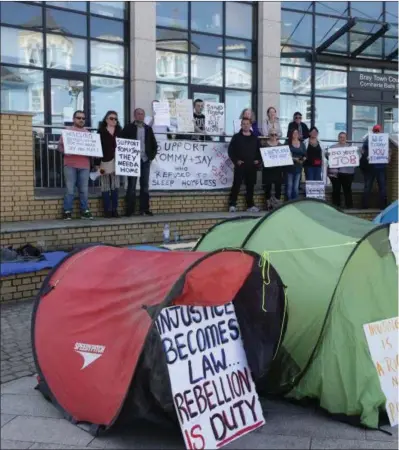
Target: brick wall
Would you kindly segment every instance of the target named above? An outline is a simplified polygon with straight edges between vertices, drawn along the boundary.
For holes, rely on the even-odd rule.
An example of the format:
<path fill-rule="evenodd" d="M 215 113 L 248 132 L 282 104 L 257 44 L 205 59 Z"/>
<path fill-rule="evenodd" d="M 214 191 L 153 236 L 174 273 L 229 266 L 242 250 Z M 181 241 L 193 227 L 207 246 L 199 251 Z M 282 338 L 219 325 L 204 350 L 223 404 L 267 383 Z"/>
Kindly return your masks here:
<path fill-rule="evenodd" d="M 13 300 L 18 300 L 32 298 L 37 294 L 43 283 L 45 278 L 48 274 L 48 270 L 40 270 L 42 271 L 29 273 L 14 275 L 8 277 L 2 278 L 1 282 L 2 284 L 0 301 L 3 302 Z"/>
<path fill-rule="evenodd" d="M 0 163 L 1 167 L 0 186 L 0 199 L 1 203 L 0 210 L 2 221 L 29 220 L 30 216 L 30 207 L 34 202 L 34 168 L 32 126 L 32 116 L 29 114 L 10 114 L 1 114 L 0 119 Z"/>

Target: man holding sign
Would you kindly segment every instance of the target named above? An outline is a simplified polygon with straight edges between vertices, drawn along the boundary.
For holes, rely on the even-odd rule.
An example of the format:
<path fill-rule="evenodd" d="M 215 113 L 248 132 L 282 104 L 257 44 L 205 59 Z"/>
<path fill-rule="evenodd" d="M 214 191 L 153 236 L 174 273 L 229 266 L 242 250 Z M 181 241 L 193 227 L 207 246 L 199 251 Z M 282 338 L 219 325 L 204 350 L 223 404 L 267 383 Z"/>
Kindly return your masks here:
<path fill-rule="evenodd" d="M 58 150 L 64 154 L 64 173 L 66 189 L 64 200 L 64 220 L 71 220 L 72 216 L 73 204 L 76 185 L 79 191 L 81 215 L 81 219 L 93 219 L 92 215 L 89 209 L 88 202 L 88 186 L 90 171 L 90 160 L 89 156 L 74 154 L 68 154 L 68 151 L 72 144 L 72 140 L 64 146 L 64 139 L 62 135 L 58 145 Z M 81 133 L 90 133 L 85 127 L 85 112 L 78 110 L 73 113 L 73 126 L 67 128 L 67 130 Z M 75 138 L 76 142 L 79 140 Z"/>
<path fill-rule="evenodd" d="M 362 148 L 363 154 L 360 162 L 360 166 L 363 171 L 364 177 L 363 209 L 368 209 L 370 197 L 375 178 L 377 182 L 379 193 L 379 206 L 382 211 L 387 205 L 386 182 L 386 169 L 390 160 L 389 147 L 389 138 L 388 134 L 381 133 L 382 129 L 380 125 L 375 125 L 372 130 L 372 131 L 365 140 Z"/>

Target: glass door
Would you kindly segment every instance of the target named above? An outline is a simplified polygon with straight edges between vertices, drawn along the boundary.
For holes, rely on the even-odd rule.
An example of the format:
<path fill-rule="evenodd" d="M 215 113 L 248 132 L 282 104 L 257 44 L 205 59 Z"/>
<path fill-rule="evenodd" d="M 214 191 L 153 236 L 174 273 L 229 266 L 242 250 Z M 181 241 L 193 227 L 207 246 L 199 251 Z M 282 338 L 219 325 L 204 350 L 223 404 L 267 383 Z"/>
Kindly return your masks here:
<path fill-rule="evenodd" d="M 385 133 L 394 134 L 398 134 L 399 131 L 398 126 L 398 107 L 388 106 L 383 106 L 382 120 L 383 130 Z"/>
<path fill-rule="evenodd" d="M 350 135 L 352 140 L 360 142 L 364 140 L 365 136 L 371 131 L 374 125 L 378 123 L 379 109 L 379 105 L 367 104 L 352 104 L 351 115 L 351 133 Z"/>

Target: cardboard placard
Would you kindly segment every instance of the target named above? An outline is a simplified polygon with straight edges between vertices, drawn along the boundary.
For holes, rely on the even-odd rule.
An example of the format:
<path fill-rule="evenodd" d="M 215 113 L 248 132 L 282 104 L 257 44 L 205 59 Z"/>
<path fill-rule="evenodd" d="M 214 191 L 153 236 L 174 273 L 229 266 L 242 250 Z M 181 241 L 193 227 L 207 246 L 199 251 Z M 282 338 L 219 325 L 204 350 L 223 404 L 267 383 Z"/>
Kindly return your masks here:
<path fill-rule="evenodd" d="M 328 161 L 328 166 L 333 169 L 337 168 L 350 167 L 358 167 L 360 162 L 359 151 L 357 147 L 340 147 L 338 148 L 329 148 L 328 151 L 329 158 Z"/>
<path fill-rule="evenodd" d="M 368 160 L 370 164 L 384 164 L 388 163 L 389 155 L 389 135 L 386 133 L 369 133 L 369 158 Z"/>
<path fill-rule="evenodd" d="M 178 132 L 185 133 L 195 132 L 194 131 L 193 107 L 192 100 L 188 99 L 176 99 L 175 102 L 175 107 L 177 123 L 177 128 Z"/>
<path fill-rule="evenodd" d="M 205 132 L 210 135 L 220 135 L 224 133 L 225 129 L 225 107 L 224 103 L 210 102 L 205 102 L 204 105 L 205 125 Z"/>
<path fill-rule="evenodd" d="M 290 149 L 288 145 L 283 145 L 285 146 L 265 147 L 260 149 L 264 167 L 266 168 L 270 167 L 283 166 L 293 165 L 292 155 Z"/>
<path fill-rule="evenodd" d="M 140 153 L 141 155 L 140 146 L 140 141 L 136 140 L 126 139 L 120 138 L 116 138 L 115 165 L 115 174 L 118 175 L 123 176 L 140 177 L 141 168 Z"/>
<path fill-rule="evenodd" d="M 150 180 L 150 189 L 157 190 L 203 190 L 229 188 L 232 186 L 234 166 L 228 156 L 228 144 L 208 141 L 203 142 L 176 140 L 158 140 L 158 153 L 151 165 Z"/>
<path fill-rule="evenodd" d="M 325 200 L 325 185 L 324 181 L 306 181 L 306 198 L 313 198 L 318 199 Z"/>
<path fill-rule="evenodd" d="M 161 338 L 166 358 L 174 404 L 187 449 L 214 449 L 219 448 L 261 426 L 265 423 L 262 410 L 248 364 L 233 303 L 229 303 L 219 307 L 173 306 L 162 310 L 155 323 Z"/>
<path fill-rule="evenodd" d="M 399 317 L 393 318 L 379 321 L 363 325 L 372 360 L 377 372 L 382 390 L 386 398 L 386 410 L 392 427 L 398 424 L 399 403 L 398 402 L 398 342 Z"/>
<path fill-rule="evenodd" d="M 154 102 L 153 104 L 154 120 L 154 124 L 152 124 L 156 127 L 170 127 L 171 123 L 170 109 L 169 102 L 167 101 L 162 101 L 158 102 Z"/>
<path fill-rule="evenodd" d="M 64 147 L 64 153 L 67 155 L 76 155 L 92 157 L 103 157 L 103 153 L 101 143 L 100 135 L 97 133 L 92 133 L 88 131 L 82 132 L 70 130 L 62 130 L 62 135 Z"/>

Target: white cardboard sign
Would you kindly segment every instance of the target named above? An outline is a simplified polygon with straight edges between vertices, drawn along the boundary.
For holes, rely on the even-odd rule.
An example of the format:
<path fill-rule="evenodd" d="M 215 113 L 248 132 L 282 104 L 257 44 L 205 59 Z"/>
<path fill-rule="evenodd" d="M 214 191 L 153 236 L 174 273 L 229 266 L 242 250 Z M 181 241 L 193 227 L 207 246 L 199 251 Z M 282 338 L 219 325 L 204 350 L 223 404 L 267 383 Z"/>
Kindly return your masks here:
<path fill-rule="evenodd" d="M 272 167 L 293 165 L 292 155 L 290 149 L 288 145 L 283 145 L 285 146 L 265 147 L 260 149 L 263 162 L 265 168 Z"/>
<path fill-rule="evenodd" d="M 324 181 L 306 181 L 306 198 L 313 198 L 318 199 L 325 200 L 325 185 Z"/>
<path fill-rule="evenodd" d="M 194 132 L 193 108 L 192 100 L 188 99 L 176 99 L 175 102 L 175 107 L 177 123 L 177 131 L 183 133 L 187 133 Z"/>
<path fill-rule="evenodd" d="M 64 147 L 64 151 L 66 155 L 76 155 L 92 157 L 102 157 L 103 155 L 100 136 L 98 133 L 84 132 L 75 131 L 71 130 L 62 130 L 62 135 Z"/>
<path fill-rule="evenodd" d="M 332 148 L 328 149 L 329 158 L 328 162 L 328 166 L 333 169 L 337 168 L 348 167 L 358 167 L 360 159 L 359 152 L 357 147 L 340 147 L 338 148 Z"/>
<path fill-rule="evenodd" d="M 369 164 L 383 164 L 388 163 L 389 151 L 389 135 L 386 133 L 369 133 Z"/>
<path fill-rule="evenodd" d="M 222 306 L 213 307 L 175 306 L 163 309 L 155 322 L 162 341 L 168 368 L 174 404 L 187 449 L 217 449 L 265 424 L 262 410 L 248 364 L 234 307 L 231 302 Z"/>
<path fill-rule="evenodd" d="M 229 188 L 232 186 L 234 167 L 228 156 L 228 143 L 205 141 L 158 140 L 158 151 L 154 160 L 151 165 L 150 178 L 150 189 L 155 190 L 204 190 Z"/>
<path fill-rule="evenodd" d="M 395 317 L 388 319 L 379 321 L 363 325 L 372 360 L 377 372 L 382 390 L 386 398 L 386 410 L 392 427 L 398 424 L 399 405 L 398 400 L 398 341 L 399 317 Z"/>
<path fill-rule="evenodd" d="M 123 176 L 140 177 L 141 168 L 140 155 L 140 141 L 136 140 L 126 139 L 120 138 L 116 138 L 115 166 L 115 174 L 118 175 Z"/>
<path fill-rule="evenodd" d="M 224 133 L 225 129 L 225 107 L 224 103 L 210 102 L 204 102 L 205 128 L 205 132 L 210 135 L 220 135 Z"/>
<path fill-rule="evenodd" d="M 170 110 L 170 106 L 168 101 L 161 101 L 159 102 L 154 102 L 153 104 L 154 120 L 154 126 L 158 127 L 162 126 L 166 127 L 170 127 L 171 123 Z"/>

